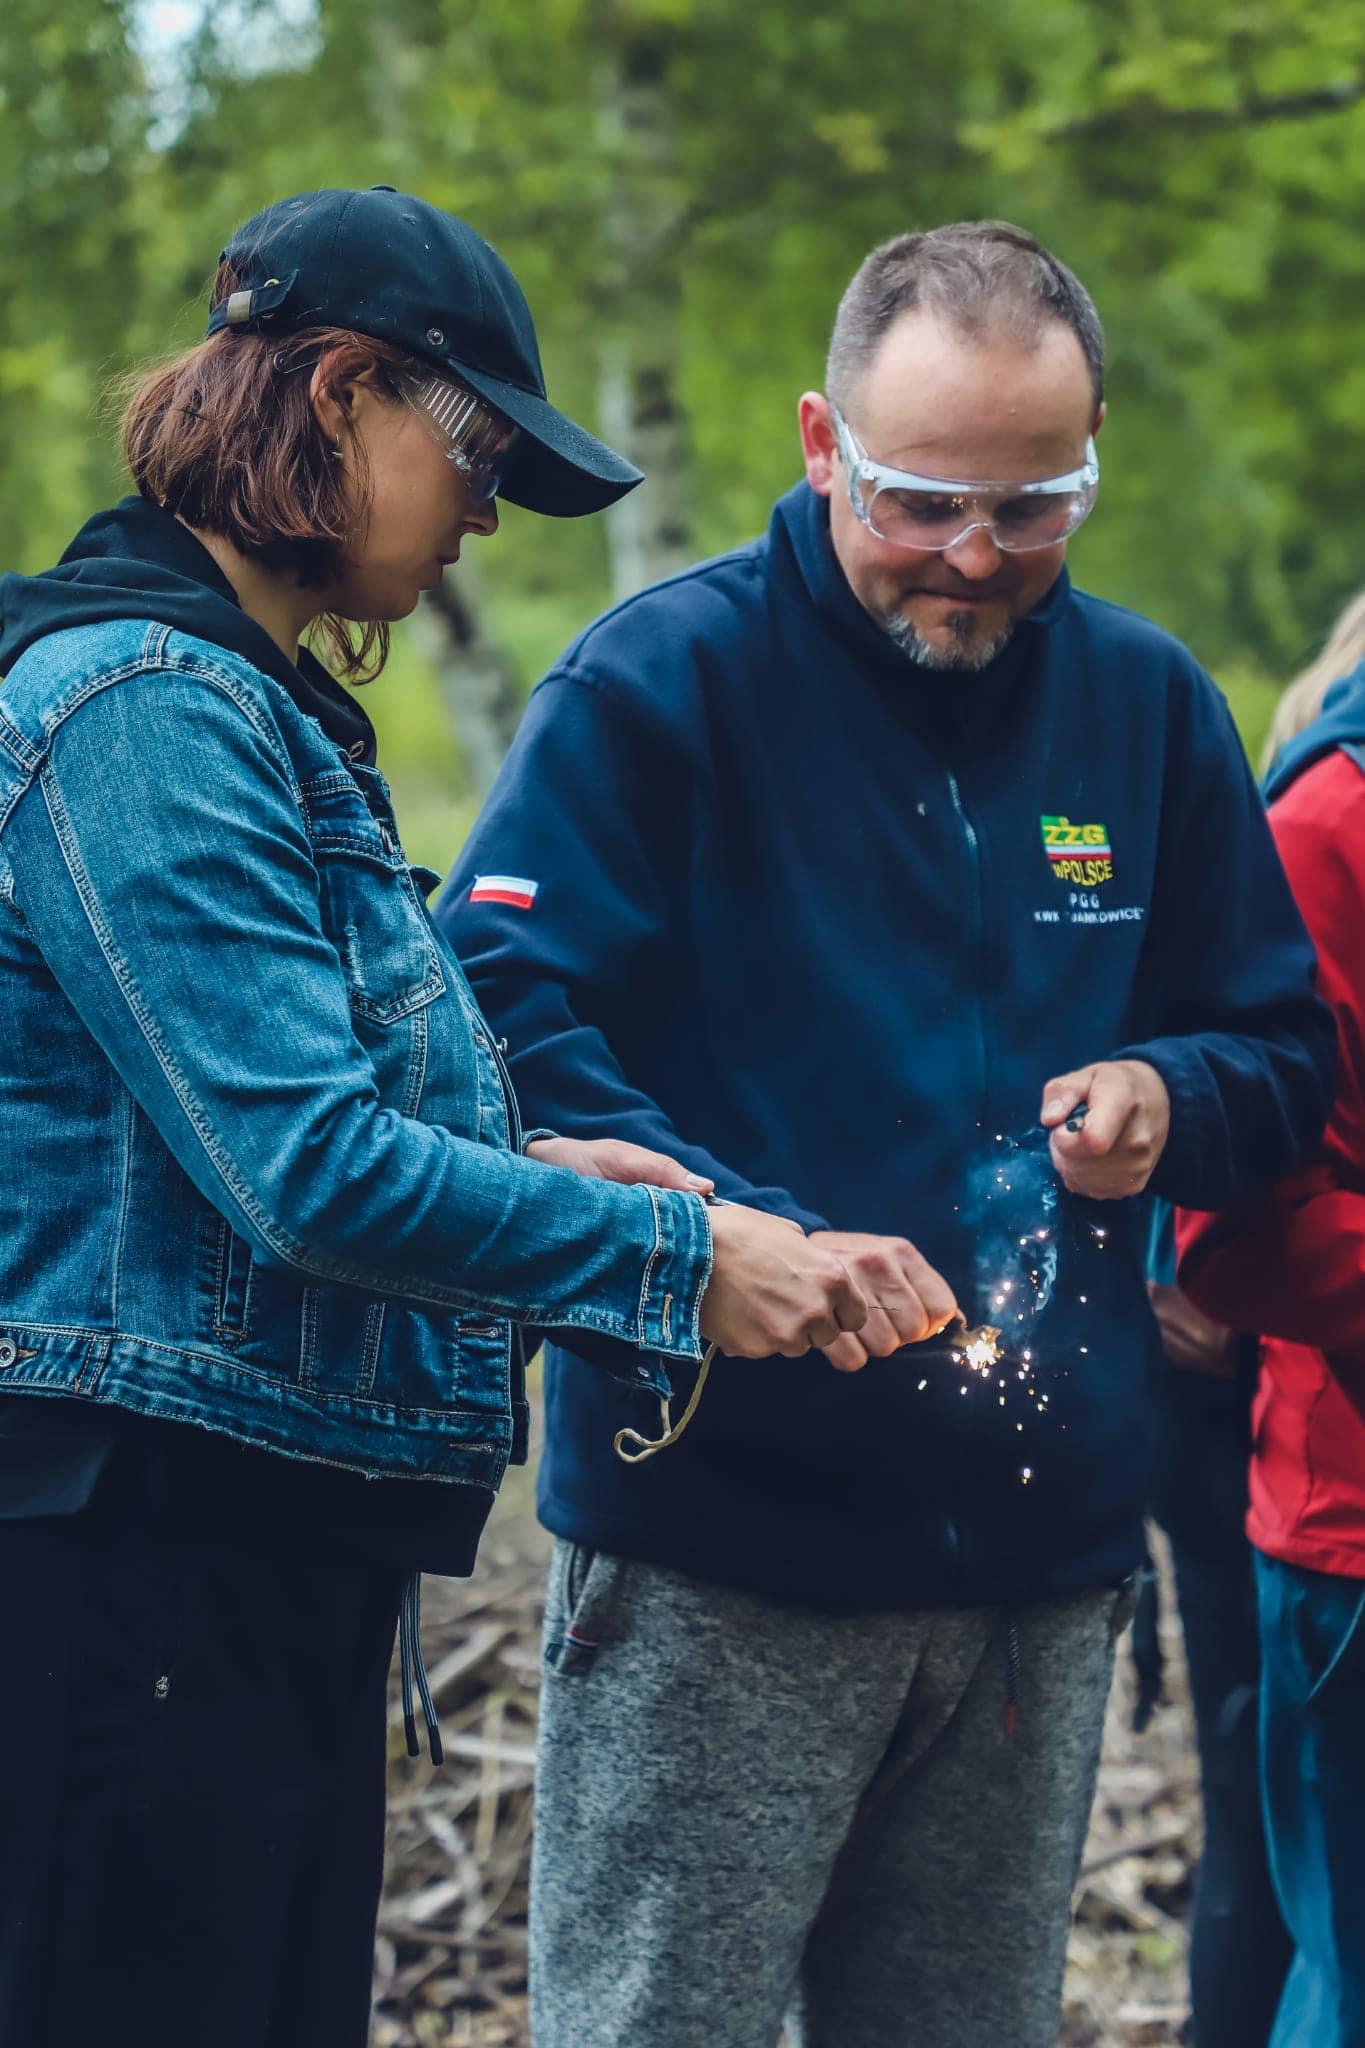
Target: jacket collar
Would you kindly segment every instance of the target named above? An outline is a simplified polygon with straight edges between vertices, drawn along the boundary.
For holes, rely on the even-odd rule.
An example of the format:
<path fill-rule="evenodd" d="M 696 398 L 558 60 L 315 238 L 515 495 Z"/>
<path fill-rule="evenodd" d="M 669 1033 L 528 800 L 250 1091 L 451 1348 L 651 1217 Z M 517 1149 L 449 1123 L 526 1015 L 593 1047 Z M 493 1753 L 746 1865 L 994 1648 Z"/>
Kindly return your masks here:
<path fill-rule="evenodd" d="M 777 501 L 769 527 L 769 546 L 778 556 L 788 553 L 813 605 L 841 637 L 849 641 L 860 657 L 904 679 L 908 660 L 869 615 L 853 593 L 834 550 L 830 533 L 828 502 L 803 480 Z M 1071 602 L 1072 588 L 1065 564 L 1055 582 L 1023 619 L 1000 655 L 973 678 L 986 685 L 1013 673 L 1036 629 L 1046 628 L 1060 618 Z"/>

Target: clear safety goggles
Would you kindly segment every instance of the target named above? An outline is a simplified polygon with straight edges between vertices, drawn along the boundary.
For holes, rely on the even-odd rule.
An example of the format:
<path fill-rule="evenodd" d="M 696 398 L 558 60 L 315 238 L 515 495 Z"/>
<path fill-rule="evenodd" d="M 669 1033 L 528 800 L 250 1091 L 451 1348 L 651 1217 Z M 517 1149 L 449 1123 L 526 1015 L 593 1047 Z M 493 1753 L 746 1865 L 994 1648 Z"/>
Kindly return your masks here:
<path fill-rule="evenodd" d="M 872 461 L 838 410 L 830 405 L 852 510 L 861 522 L 878 537 L 895 545 L 926 551 L 949 550 L 979 528 L 987 530 L 998 549 L 1018 553 L 1058 544 L 1080 527 L 1095 503 L 1100 473 L 1093 437 L 1087 439 L 1084 463 L 1077 469 L 1051 478 L 1022 482 L 951 481 L 894 469 Z"/>
<path fill-rule="evenodd" d="M 445 378 L 424 371 L 400 372 L 395 380 L 401 396 L 417 415 L 445 456 L 462 474 L 475 502 L 484 502 L 498 491 L 522 432 L 480 397 Z"/>

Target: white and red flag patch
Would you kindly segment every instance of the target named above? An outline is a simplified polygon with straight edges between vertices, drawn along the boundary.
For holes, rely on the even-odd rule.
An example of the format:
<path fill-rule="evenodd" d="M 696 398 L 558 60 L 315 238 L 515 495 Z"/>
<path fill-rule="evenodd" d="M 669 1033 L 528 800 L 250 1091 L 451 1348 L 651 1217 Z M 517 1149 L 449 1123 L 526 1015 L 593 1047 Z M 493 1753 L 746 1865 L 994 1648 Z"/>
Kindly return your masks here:
<path fill-rule="evenodd" d="M 469 894 L 469 902 L 495 902 L 525 910 L 533 907 L 540 886 L 538 881 L 518 876 L 485 874 L 476 876 Z"/>

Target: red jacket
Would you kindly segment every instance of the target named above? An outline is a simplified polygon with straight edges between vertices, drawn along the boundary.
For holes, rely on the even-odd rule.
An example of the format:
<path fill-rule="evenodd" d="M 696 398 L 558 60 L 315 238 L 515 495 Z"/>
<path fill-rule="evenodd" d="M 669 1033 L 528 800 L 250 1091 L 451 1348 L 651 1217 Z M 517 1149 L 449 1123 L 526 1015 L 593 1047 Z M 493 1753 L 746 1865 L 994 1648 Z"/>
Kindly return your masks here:
<path fill-rule="evenodd" d="M 1365 1579 L 1365 773 L 1349 754 L 1334 749 L 1308 767 L 1271 808 L 1271 827 L 1301 912 L 1319 953 L 1319 990 L 1337 1015 L 1341 1063 L 1330 1123 L 1314 1162 L 1261 1198 L 1220 1214 L 1178 1212 L 1179 1282 L 1203 1311 L 1227 1326 L 1263 1336 L 1262 1371 L 1254 1411 L 1248 1535 L 1261 1551 L 1302 1567 Z"/>

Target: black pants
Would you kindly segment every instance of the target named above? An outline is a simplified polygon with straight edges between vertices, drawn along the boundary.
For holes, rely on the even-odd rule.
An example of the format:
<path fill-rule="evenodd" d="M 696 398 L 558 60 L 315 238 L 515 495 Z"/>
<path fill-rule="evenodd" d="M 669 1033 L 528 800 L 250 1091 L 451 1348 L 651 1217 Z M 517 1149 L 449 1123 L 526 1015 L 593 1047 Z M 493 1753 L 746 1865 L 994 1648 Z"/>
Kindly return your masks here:
<path fill-rule="evenodd" d="M 1260 1798 L 1257 1715 L 1260 1674 L 1253 1554 L 1244 1534 L 1249 1436 L 1246 1395 L 1236 1385 L 1171 1370 L 1161 1388 L 1154 1513 L 1171 1538 L 1200 1761 L 1205 1840 L 1196 1886 L 1189 1945 L 1194 2048 L 1266 2048 L 1292 1950 L 1271 1884 Z"/>
<path fill-rule="evenodd" d="M 363 2048 L 368 2032 L 374 1926 L 382 1873 L 386 1680 L 403 1577 L 396 1567 L 343 1566 L 252 1526 L 253 1501 L 195 1501 L 156 1454 L 115 1458 L 90 1506 L 76 1514 L 0 1522 L 0 2042 L 4 2048 L 87 2048 L 93 2041 L 135 2039 L 141 2048 Z"/>

